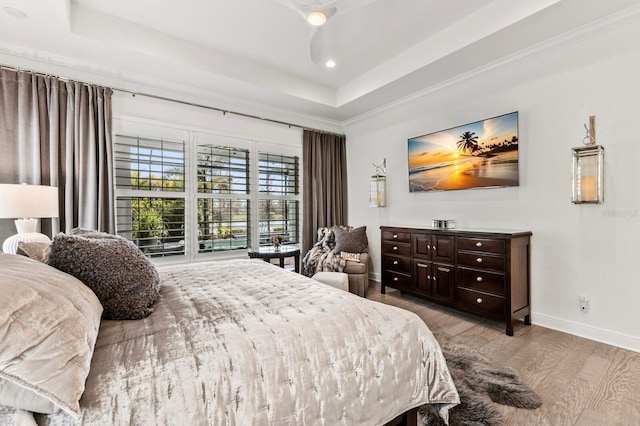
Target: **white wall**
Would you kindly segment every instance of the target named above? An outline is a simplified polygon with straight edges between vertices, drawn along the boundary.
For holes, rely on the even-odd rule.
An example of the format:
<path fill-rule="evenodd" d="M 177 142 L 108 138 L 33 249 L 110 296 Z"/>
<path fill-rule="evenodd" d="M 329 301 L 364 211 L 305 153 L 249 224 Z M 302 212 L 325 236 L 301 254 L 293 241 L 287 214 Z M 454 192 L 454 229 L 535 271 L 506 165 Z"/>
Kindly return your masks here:
<path fill-rule="evenodd" d="M 423 97 L 354 121 L 347 126 L 350 225 L 367 225 L 376 279 L 380 277 L 380 225 L 406 225 L 429 228 L 432 218 L 454 219 L 460 228 L 520 229 L 532 231 L 532 319 L 534 323 L 640 351 L 640 282 L 637 264 L 640 259 L 639 133 L 640 113 L 640 50 L 637 45 L 640 29 L 636 22 L 505 67 L 469 78 Z M 467 190 L 429 193 L 408 193 L 407 138 L 507 113 L 519 110 L 520 186 L 515 188 Z M 580 146 L 590 114 L 596 116 L 597 142 L 605 147 L 605 203 L 601 205 L 575 205 L 571 203 L 571 147 Z M 388 208 L 367 208 L 368 180 L 374 170 L 372 163 L 378 164 L 387 157 Z M 583 314 L 578 308 L 578 294 L 591 297 L 591 312 Z"/>
<path fill-rule="evenodd" d="M 157 124 L 165 124 L 169 127 L 179 126 L 188 129 L 206 131 L 220 135 L 300 147 L 302 142 L 302 129 L 295 127 L 291 128 L 279 124 L 228 114 L 203 108 L 140 96 L 135 96 L 115 91 L 112 98 L 114 118 L 148 121 Z"/>

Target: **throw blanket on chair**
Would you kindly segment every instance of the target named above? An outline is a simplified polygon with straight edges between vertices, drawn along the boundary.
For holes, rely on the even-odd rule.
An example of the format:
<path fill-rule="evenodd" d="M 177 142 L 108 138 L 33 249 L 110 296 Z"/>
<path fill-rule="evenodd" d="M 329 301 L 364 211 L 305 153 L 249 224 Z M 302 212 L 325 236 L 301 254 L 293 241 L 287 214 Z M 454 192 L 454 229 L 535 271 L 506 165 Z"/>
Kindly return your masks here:
<path fill-rule="evenodd" d="M 318 240 L 310 250 L 306 254 L 303 259 L 303 274 L 310 277 L 319 272 L 343 272 L 346 263 L 345 259 L 341 258 L 339 254 L 335 254 L 333 251 L 335 247 L 335 236 L 332 228 L 318 228 Z"/>

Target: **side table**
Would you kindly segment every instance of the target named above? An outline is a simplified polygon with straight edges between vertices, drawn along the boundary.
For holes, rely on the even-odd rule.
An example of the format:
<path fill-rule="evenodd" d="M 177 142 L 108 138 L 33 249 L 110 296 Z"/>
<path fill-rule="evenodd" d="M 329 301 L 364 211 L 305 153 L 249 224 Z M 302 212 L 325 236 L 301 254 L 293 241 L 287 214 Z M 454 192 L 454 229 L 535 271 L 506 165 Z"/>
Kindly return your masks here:
<path fill-rule="evenodd" d="M 279 266 L 284 269 L 284 264 L 285 258 L 294 257 L 294 269 L 296 273 L 299 273 L 300 263 L 300 250 L 298 247 L 285 245 L 287 246 L 281 246 L 277 249 L 272 246 L 265 246 L 261 247 L 257 250 L 249 250 L 248 254 L 250 258 L 258 258 L 262 259 L 266 262 L 270 262 L 270 260 L 275 258 L 279 259 Z"/>

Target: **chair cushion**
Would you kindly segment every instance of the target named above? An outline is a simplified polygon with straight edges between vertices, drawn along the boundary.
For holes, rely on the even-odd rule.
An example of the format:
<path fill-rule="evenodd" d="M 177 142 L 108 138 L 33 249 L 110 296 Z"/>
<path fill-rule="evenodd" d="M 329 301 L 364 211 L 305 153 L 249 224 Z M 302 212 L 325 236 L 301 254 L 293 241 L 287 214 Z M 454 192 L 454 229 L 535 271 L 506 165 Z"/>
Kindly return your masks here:
<path fill-rule="evenodd" d="M 347 261 L 345 266 L 343 272 L 350 274 L 363 274 L 367 272 L 367 268 L 365 264 L 358 262 L 351 261 Z"/>

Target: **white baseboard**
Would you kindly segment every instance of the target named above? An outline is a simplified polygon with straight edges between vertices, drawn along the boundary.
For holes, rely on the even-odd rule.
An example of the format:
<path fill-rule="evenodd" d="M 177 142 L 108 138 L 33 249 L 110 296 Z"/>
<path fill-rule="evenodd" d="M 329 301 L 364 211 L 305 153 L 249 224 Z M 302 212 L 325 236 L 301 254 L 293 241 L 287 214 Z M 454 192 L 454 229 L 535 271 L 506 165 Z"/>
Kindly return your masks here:
<path fill-rule="evenodd" d="M 626 349 L 640 353 L 640 336 L 634 336 L 583 324 L 538 313 L 532 311 L 531 316 L 532 323 L 536 325 L 603 343 Z M 380 282 L 381 280 L 381 274 L 377 273 L 369 273 L 370 280 Z"/>
<path fill-rule="evenodd" d="M 579 323 L 542 314 L 532 312 L 531 317 L 533 324 L 547 328 L 570 334 L 633 351 L 640 352 L 640 337 L 612 331 Z"/>

